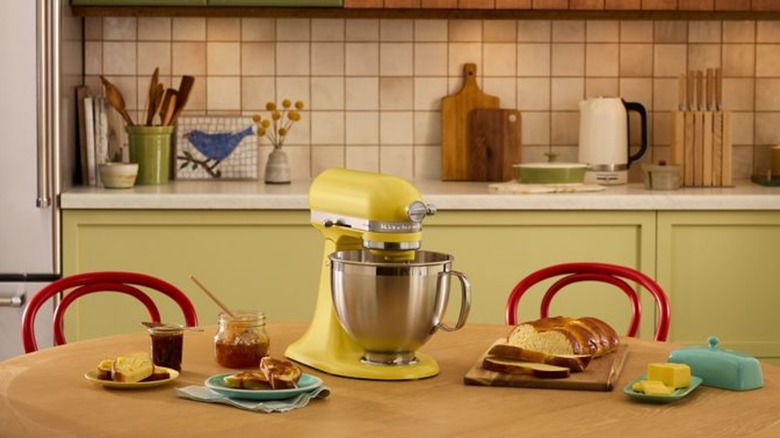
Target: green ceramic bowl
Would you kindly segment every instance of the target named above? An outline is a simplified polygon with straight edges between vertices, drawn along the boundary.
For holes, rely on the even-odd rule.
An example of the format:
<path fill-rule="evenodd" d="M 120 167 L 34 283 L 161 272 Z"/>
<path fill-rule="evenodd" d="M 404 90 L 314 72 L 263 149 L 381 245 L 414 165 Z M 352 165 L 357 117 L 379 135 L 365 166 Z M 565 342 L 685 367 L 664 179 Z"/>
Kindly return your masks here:
<path fill-rule="evenodd" d="M 562 163 L 553 162 L 549 163 L 536 163 L 518 164 L 513 166 L 516 170 L 518 182 L 522 184 L 568 184 L 583 183 L 587 165 L 583 163 Z"/>

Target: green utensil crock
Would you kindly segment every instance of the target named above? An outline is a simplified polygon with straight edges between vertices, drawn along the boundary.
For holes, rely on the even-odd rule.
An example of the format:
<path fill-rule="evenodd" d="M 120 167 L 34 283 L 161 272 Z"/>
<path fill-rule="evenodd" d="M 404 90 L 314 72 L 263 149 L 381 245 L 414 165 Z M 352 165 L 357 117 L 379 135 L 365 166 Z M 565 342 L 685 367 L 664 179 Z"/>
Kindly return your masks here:
<path fill-rule="evenodd" d="M 128 126 L 126 129 L 128 136 L 130 163 L 138 163 L 139 167 L 136 185 L 159 185 L 168 183 L 171 149 L 171 140 L 174 126 Z"/>

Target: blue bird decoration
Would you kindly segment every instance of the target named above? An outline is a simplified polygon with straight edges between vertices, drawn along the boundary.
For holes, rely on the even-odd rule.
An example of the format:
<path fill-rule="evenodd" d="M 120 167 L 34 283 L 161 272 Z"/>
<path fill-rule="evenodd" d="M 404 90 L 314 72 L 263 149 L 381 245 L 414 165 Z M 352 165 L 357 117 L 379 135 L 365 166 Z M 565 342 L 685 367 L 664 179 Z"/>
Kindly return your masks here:
<path fill-rule="evenodd" d="M 242 141 L 246 137 L 253 134 L 253 130 L 251 126 L 237 133 L 231 133 L 225 132 L 221 133 L 209 134 L 199 130 L 193 130 L 186 134 L 185 136 L 196 149 L 210 160 L 221 161 L 228 157 Z"/>

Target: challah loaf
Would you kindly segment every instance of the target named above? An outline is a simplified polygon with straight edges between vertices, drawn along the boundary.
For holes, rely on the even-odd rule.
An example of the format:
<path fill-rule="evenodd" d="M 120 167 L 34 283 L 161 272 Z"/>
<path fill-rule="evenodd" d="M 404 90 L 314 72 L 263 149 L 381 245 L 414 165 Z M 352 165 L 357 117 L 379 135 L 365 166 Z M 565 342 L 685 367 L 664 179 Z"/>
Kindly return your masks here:
<path fill-rule="evenodd" d="M 596 357 L 603 356 L 616 350 L 619 344 L 619 337 L 612 327 L 597 318 L 589 317 L 578 318 L 558 317 L 553 317 L 520 323 L 512 330 L 507 338 L 507 344 L 533 351 L 555 355 L 590 355 Z"/>

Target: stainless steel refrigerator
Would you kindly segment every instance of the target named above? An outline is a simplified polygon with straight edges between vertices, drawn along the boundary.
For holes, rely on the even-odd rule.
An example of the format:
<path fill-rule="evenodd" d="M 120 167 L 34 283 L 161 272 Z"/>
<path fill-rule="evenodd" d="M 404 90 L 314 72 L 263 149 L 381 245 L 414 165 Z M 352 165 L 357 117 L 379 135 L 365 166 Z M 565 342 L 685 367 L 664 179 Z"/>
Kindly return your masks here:
<path fill-rule="evenodd" d="M 47 283 L 61 276 L 60 223 L 59 194 L 73 184 L 76 172 L 76 119 L 75 88 L 83 82 L 83 19 L 71 16 L 68 0 L 2 0 L 0 4 L 0 112 L 0 360 L 23 353 L 20 328 L 24 306 L 29 297 Z M 51 307 L 41 314 L 36 324 L 40 347 L 51 345 Z"/>

